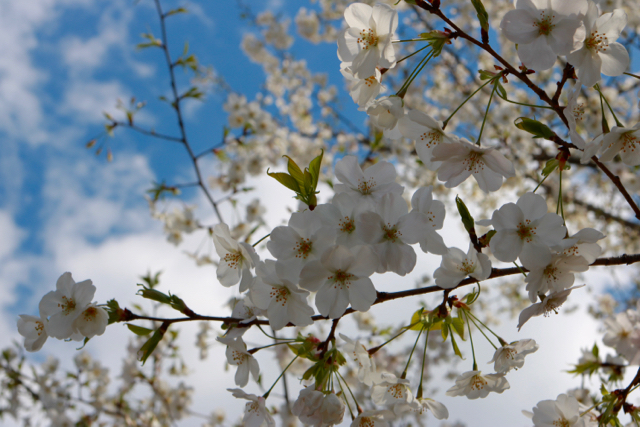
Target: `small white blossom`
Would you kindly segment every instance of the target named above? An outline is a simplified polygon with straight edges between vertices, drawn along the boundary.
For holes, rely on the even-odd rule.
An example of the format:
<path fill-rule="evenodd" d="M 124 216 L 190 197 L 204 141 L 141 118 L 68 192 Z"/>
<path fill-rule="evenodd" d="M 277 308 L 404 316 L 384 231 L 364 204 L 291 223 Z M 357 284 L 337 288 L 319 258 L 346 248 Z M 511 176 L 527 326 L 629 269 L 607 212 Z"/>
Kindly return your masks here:
<path fill-rule="evenodd" d="M 534 304 L 524 309 L 520 314 L 519 319 L 518 330 L 532 317 L 543 315 L 547 318 L 552 311 L 557 314 L 557 310 L 567 299 L 572 290 L 578 288 L 585 286 L 584 284 L 579 286 L 575 286 L 559 292 L 553 292 L 546 296 L 544 298 L 541 302 Z"/>
<path fill-rule="evenodd" d="M 246 243 L 235 240 L 231 235 L 228 225 L 224 223 L 220 223 L 213 227 L 213 241 L 218 255 L 220 259 L 216 273 L 219 281 L 223 286 L 228 287 L 235 285 L 242 280 L 240 292 L 247 291 L 247 280 L 252 278 L 249 269 L 254 268 L 259 259 L 253 247 Z"/>
<path fill-rule="evenodd" d="M 511 388 L 503 374 L 494 374 L 482 375 L 480 370 L 472 370 L 464 373 L 457 377 L 455 385 L 445 392 L 447 396 L 465 396 L 469 399 L 486 398 L 490 392 L 495 392 L 500 394 L 505 390 Z"/>
<path fill-rule="evenodd" d="M 237 366 L 237 369 L 235 377 L 235 382 L 238 387 L 245 387 L 248 383 L 250 373 L 255 381 L 258 381 L 260 370 L 258 362 L 252 354 L 247 351 L 247 347 L 241 337 L 235 339 L 229 338 L 222 338 L 218 337 L 217 340 L 227 346 L 226 352 L 227 362 L 233 366 Z"/>
<path fill-rule="evenodd" d="M 520 369 L 524 364 L 524 359 L 526 355 L 536 352 L 540 346 L 532 339 L 525 339 L 501 346 L 496 350 L 492 359 L 487 363 L 491 363 L 495 362 L 494 369 L 497 373 L 501 373 L 505 374 L 512 369 Z"/>
<path fill-rule="evenodd" d="M 24 342 L 24 346 L 27 351 L 32 352 L 40 350 L 48 337 L 45 327 L 46 320 L 39 317 L 24 314 L 19 316 L 17 323 L 18 332 L 25 338 Z"/>
<path fill-rule="evenodd" d="M 447 254 L 443 255 L 440 267 L 436 269 L 433 275 L 436 285 L 444 289 L 451 289 L 458 285 L 462 280 L 468 276 L 472 277 L 480 281 L 487 279 L 491 273 L 491 263 L 487 255 L 477 252 L 470 242 L 467 254 L 455 247 L 449 248 Z"/>
<path fill-rule="evenodd" d="M 232 393 L 234 397 L 249 400 L 245 407 L 245 411 L 243 421 L 245 427 L 260 427 L 264 425 L 268 427 L 275 427 L 275 422 L 273 418 L 266 409 L 265 402 L 265 398 L 261 396 L 259 397 L 253 394 L 247 394 L 241 389 L 226 389 Z"/>

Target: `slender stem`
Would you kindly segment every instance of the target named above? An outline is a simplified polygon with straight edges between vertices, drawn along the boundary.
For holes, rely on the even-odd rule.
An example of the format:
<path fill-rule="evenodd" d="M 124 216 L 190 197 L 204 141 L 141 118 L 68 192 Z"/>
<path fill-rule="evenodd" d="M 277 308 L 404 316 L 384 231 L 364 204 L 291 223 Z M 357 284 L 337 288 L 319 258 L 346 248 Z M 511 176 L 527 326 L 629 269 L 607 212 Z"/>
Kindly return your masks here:
<path fill-rule="evenodd" d="M 424 330 L 424 326 L 419 332 L 413 347 L 408 358 L 407 363 L 401 377 L 402 379 L 406 378 L 406 375 L 411 362 L 412 356 L 418 343 L 419 339 L 421 335 Z"/>
<path fill-rule="evenodd" d="M 422 368 L 421 371 L 419 385 L 416 397 L 419 399 L 422 397 L 423 387 L 422 388 L 424 372 L 426 360 L 426 355 L 428 344 L 430 328 L 427 330 L 424 349 L 423 352 Z"/>
<path fill-rule="evenodd" d="M 357 400 L 348 383 L 340 373 L 339 371 L 336 371 L 336 373 L 345 385 L 351 396 L 359 412 L 360 411 L 360 407 L 361 408 L 358 401 Z M 347 400 L 345 397 L 345 401 Z"/>
<path fill-rule="evenodd" d="M 503 97 L 499 92 L 498 95 L 501 99 L 505 101 L 513 104 L 535 108 L 549 109 L 553 110 L 553 107 L 542 105 L 537 105 L 525 103 L 523 103 L 511 100 L 506 97 Z"/>
<path fill-rule="evenodd" d="M 497 350 L 497 348 L 496 346 L 485 333 L 478 325 L 474 319 L 467 316 L 467 319 L 472 321 L 476 327 L 482 334 L 493 347 L 493 348 Z"/>
<path fill-rule="evenodd" d="M 466 310 L 463 310 L 463 314 L 464 312 L 466 319 L 467 317 L 467 324 L 472 352 L 473 360 L 473 368 L 474 372 L 478 368 L 475 355 L 475 351 L 473 341 L 470 325 L 469 317 L 466 312 Z M 454 332 L 449 332 L 452 333 Z"/>
<path fill-rule="evenodd" d="M 255 247 L 261 242 L 270 236 L 270 233 L 266 235 L 260 239 L 255 243 L 251 246 Z"/>
<path fill-rule="evenodd" d="M 524 270 L 514 261 L 513 263 L 524 276 L 527 277 L 527 276 Z"/>
<path fill-rule="evenodd" d="M 417 38 L 419 39 L 413 39 L 397 40 L 393 40 L 390 42 L 395 43 L 411 42 L 420 41 L 425 41 L 425 39 L 421 38 Z"/>
<path fill-rule="evenodd" d="M 477 89 L 462 102 L 451 114 L 443 123 L 443 130 L 445 129 L 449 121 L 462 107 L 467 102 L 478 92 L 482 89 L 487 85 L 493 81 L 489 80 L 486 82 Z"/>
<path fill-rule="evenodd" d="M 637 75 L 632 73 L 624 72 L 623 74 L 633 77 L 637 79 L 640 79 L 640 76 Z"/>
<path fill-rule="evenodd" d="M 469 315 L 474 318 L 474 320 L 478 322 L 485 328 L 490 332 L 498 339 L 500 343 L 503 343 L 505 341 L 493 331 L 476 316 L 471 312 L 469 310 L 468 315 Z"/>
<path fill-rule="evenodd" d="M 346 399 L 346 394 L 344 388 L 342 384 L 343 380 L 342 382 L 340 379 L 342 377 L 338 378 L 338 383 L 342 392 L 342 395 L 345 402 L 347 406 L 351 416 L 352 420 L 356 418 L 355 417 L 347 398 Z"/>
<path fill-rule="evenodd" d="M 624 126 L 618 119 L 613 109 L 599 87 L 599 84 L 596 84 L 595 87 L 598 92 L 599 93 L 601 98 L 606 104 L 609 110 L 613 116 L 617 126 L 620 127 L 624 127 Z"/>
<path fill-rule="evenodd" d="M 396 335 L 385 342 L 379 345 L 368 350 L 368 352 L 371 356 L 373 354 L 392 341 L 399 337 L 419 322 L 415 323 L 403 328 L 403 330 Z"/>
<path fill-rule="evenodd" d="M 253 354 L 260 350 L 284 344 L 288 344 L 296 341 L 293 339 L 291 339 L 286 342 L 279 342 L 267 345 L 260 347 L 253 348 L 247 351 L 251 354 Z"/>
<path fill-rule="evenodd" d="M 546 175 L 538 184 L 533 191 L 534 194 L 537 190 L 544 182 L 548 177 L 550 175 Z"/>
<path fill-rule="evenodd" d="M 485 112 L 481 127 L 476 143 L 478 145 L 480 145 L 482 135 L 484 127 L 485 126 L 493 96 L 496 90 L 497 86 L 499 82 L 499 76 L 495 77 L 497 78 L 492 79 L 494 82 L 493 88 L 491 92 Z"/>
<path fill-rule="evenodd" d="M 425 49 L 431 46 L 427 45 L 418 50 L 404 57 L 396 62 L 396 64 L 397 64 L 415 55 Z"/>
<path fill-rule="evenodd" d="M 263 396 L 266 399 L 269 395 L 272 390 L 277 383 L 282 377 L 291 365 L 296 361 L 299 356 L 297 354 L 292 360 L 285 368 L 269 389 Z"/>
<path fill-rule="evenodd" d="M 397 95 L 403 97 L 410 85 L 420 73 L 422 70 L 435 55 L 433 51 L 430 51 L 418 64 L 397 93 Z"/>

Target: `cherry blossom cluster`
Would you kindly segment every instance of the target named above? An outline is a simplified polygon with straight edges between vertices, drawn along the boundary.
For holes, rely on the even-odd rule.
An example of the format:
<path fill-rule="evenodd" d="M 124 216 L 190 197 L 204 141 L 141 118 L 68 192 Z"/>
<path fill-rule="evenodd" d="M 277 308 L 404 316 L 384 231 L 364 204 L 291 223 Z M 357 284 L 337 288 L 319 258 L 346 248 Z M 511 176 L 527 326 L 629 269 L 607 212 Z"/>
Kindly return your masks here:
<path fill-rule="evenodd" d="M 82 341 L 104 333 L 109 319 L 107 311 L 92 301 L 96 289 L 90 279 L 77 283 L 73 279 L 71 273 L 66 272 L 57 280 L 56 290 L 45 294 L 39 304 L 39 316 L 21 314 L 18 323 L 18 332 L 25 337 L 24 344 L 25 349 L 32 352 L 40 350 L 49 336 L 62 340 Z"/>

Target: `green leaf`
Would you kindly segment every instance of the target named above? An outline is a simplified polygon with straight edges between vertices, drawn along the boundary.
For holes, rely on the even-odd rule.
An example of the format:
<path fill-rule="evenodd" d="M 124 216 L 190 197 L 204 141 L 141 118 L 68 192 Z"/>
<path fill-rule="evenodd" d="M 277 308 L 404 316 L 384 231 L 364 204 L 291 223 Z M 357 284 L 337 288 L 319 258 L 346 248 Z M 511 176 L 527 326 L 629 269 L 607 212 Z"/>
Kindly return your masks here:
<path fill-rule="evenodd" d="M 108 324 L 111 324 L 120 321 L 120 315 L 122 311 L 120 307 L 118 302 L 114 299 L 112 299 L 107 302 L 107 310 L 109 318 L 108 320 Z"/>
<path fill-rule="evenodd" d="M 300 193 L 300 188 L 298 183 L 291 175 L 281 172 L 271 173 L 267 171 L 267 175 L 271 176 L 283 185 L 296 193 Z"/>
<path fill-rule="evenodd" d="M 524 117 L 518 117 L 514 123 L 516 127 L 520 129 L 530 133 L 538 137 L 550 140 L 556 135 L 549 127 L 538 121 Z"/>
<path fill-rule="evenodd" d="M 451 337 L 452 347 L 455 354 L 464 360 L 464 359 L 460 350 L 455 340 L 453 333 L 452 332 Z M 443 329 L 444 331 L 444 328 Z"/>
<path fill-rule="evenodd" d="M 161 292 L 154 289 L 144 288 L 138 291 L 138 295 L 140 295 L 144 298 L 159 302 L 165 304 L 171 304 L 171 298 L 167 295 Z"/>
<path fill-rule="evenodd" d="M 496 73 L 485 70 L 478 70 L 478 71 L 480 75 L 480 80 L 482 81 L 486 80 L 490 80 L 496 77 L 497 74 Z"/>
<path fill-rule="evenodd" d="M 131 331 L 135 334 L 141 336 L 145 336 L 153 332 L 153 329 L 150 329 L 142 327 L 132 324 L 126 324 L 126 325 L 130 331 Z"/>
<path fill-rule="evenodd" d="M 502 85 L 499 80 L 496 80 L 496 90 L 501 97 L 503 98 L 507 98 L 507 93 L 505 89 Z"/>
<path fill-rule="evenodd" d="M 597 344 L 594 343 L 594 345 L 592 349 L 592 353 L 595 358 L 598 358 L 599 354 L 599 349 L 597 345 Z"/>
<path fill-rule="evenodd" d="M 180 8 L 172 9 L 165 13 L 165 17 L 172 16 L 172 15 L 184 13 L 188 13 L 187 9 L 186 9 L 183 7 L 178 7 Z"/>
<path fill-rule="evenodd" d="M 480 23 L 481 27 L 484 31 L 488 31 L 489 27 L 488 14 L 481 0 L 471 0 L 471 2 L 477 12 L 477 16 Z"/>
<path fill-rule="evenodd" d="M 316 188 L 318 183 L 323 155 L 324 150 L 321 150 L 321 154 L 312 160 L 309 165 L 309 172 L 312 176 L 313 177 L 312 186 L 314 189 Z"/>
<path fill-rule="evenodd" d="M 297 164 L 290 157 L 286 155 L 284 155 L 288 160 L 287 168 L 290 175 L 292 177 L 299 183 L 300 187 L 304 187 L 304 174 Z"/>
<path fill-rule="evenodd" d="M 449 327 L 447 323 L 448 318 L 444 323 L 443 321 L 443 327 L 441 327 L 441 334 L 444 342 L 445 341 L 446 341 L 449 334 Z"/>
<path fill-rule="evenodd" d="M 454 327 L 453 328 L 458 334 L 464 342 L 464 323 L 463 319 L 459 318 L 453 318 L 450 324 Z"/>
<path fill-rule="evenodd" d="M 474 225 L 474 219 L 470 214 L 465 204 L 459 196 L 456 196 L 456 202 L 457 208 L 460 214 L 462 222 L 467 232 L 471 233 L 473 231 L 475 234 Z"/>
<path fill-rule="evenodd" d="M 144 364 L 148 358 L 156 348 L 158 344 L 162 339 L 166 331 L 163 327 L 164 325 L 157 329 L 154 333 L 150 339 L 145 342 L 138 352 L 139 360 Z"/>

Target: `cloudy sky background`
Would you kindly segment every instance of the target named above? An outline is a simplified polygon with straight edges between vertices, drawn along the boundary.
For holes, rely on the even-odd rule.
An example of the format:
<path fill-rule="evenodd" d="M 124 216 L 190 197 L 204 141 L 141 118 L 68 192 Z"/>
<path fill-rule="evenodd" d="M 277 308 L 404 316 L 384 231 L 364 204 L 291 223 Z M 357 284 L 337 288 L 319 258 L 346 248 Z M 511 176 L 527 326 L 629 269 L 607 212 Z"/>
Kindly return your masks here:
<path fill-rule="evenodd" d="M 183 148 L 120 130 L 110 142 L 115 161 L 107 163 L 104 155 L 97 157 L 83 144 L 102 133 L 103 110 L 119 118 L 115 102 L 135 96 L 150 103 L 138 117 L 141 124 L 169 134 L 177 134 L 171 110 L 155 100 L 168 91 L 167 75 L 158 50 L 136 51 L 141 32 L 157 32 L 158 25 L 153 2 L 70 0 L 5 0 L 0 3 L 0 261 L 0 290 L 3 294 L 0 321 L 0 344 L 3 348 L 20 339 L 14 324 L 19 313 L 35 314 L 42 295 L 53 289 L 58 276 L 69 270 L 77 281 L 92 279 L 97 288 L 96 300 L 102 302 L 115 297 L 124 305 L 140 301 L 134 296 L 139 277 L 149 271 L 163 271 L 163 289 L 178 293 L 197 313 L 217 315 L 233 292 L 217 285 L 213 267 L 196 268 L 182 250 L 199 247 L 203 236 L 189 237 L 179 249 L 167 243 L 160 223 L 151 219 L 143 195 L 152 181 L 187 182 L 193 175 Z M 477 401 L 442 396 L 451 383 L 443 383 L 436 398 L 450 408 L 450 421 L 461 420 L 472 426 L 497 425 L 528 426 L 520 411 L 580 385 L 580 379 L 561 372 L 579 357 L 579 348 L 593 345 L 597 324 L 581 310 L 570 316 L 563 315 L 534 319 L 517 335 L 514 321 L 504 322 L 498 332 L 509 340 L 532 337 L 541 345 L 522 370 L 508 375 L 512 390 Z M 262 70 L 243 56 L 239 48 L 241 37 L 249 29 L 234 1 L 188 3 L 167 1 L 164 9 L 185 5 L 192 13 L 170 19 L 169 30 L 175 52 L 179 52 L 186 39 L 203 64 L 210 64 L 236 90 L 252 97 L 260 88 Z M 232 373 L 223 373 L 224 348 L 215 346 L 206 362 L 200 362 L 192 345 L 195 340 L 196 324 L 182 327 L 184 355 L 193 373 L 189 380 L 196 388 L 193 410 L 206 414 L 221 406 L 235 419 L 245 405 L 231 398 L 224 388 L 233 386 Z M 217 143 L 226 120 L 220 95 L 210 94 L 204 104 L 196 101 L 186 109 L 189 136 L 197 153 Z M 98 355 L 114 376 L 119 374 L 124 345 L 130 334 L 123 325 L 114 325 L 87 346 L 87 352 Z M 293 51 L 308 60 L 311 70 L 324 69 L 332 82 L 342 87 L 334 46 L 321 45 L 305 55 L 309 45 L 298 41 Z M 279 202 L 270 207 L 269 225 L 278 225 L 292 202 L 288 193 L 270 181 L 263 180 L 252 184 Z M 372 313 L 383 323 L 398 325 L 406 321 L 406 311 L 415 309 L 415 301 L 398 301 L 373 308 Z M 68 365 L 76 353 L 74 344 L 48 340 L 43 351 L 30 357 L 36 364 L 52 353 Z M 419 269 L 403 282 L 409 287 L 423 274 L 432 272 L 439 259 L 423 255 Z M 200 206 L 199 213 L 204 219 L 212 215 L 202 197 L 194 192 L 186 201 Z M 380 290 L 398 290 L 393 277 L 387 275 L 373 280 Z M 460 235 L 450 214 L 447 244 L 454 245 Z M 591 293 L 601 292 L 609 281 L 591 279 Z M 282 2 L 273 1 L 266 5 L 291 16 L 292 12 Z M 471 369 L 470 349 L 462 344 L 467 360 L 458 365 L 461 370 Z M 479 361 L 491 359 L 492 350 L 480 344 Z M 575 302 L 589 301 L 588 291 L 575 292 Z M 194 417 L 179 424 L 196 427 L 201 421 Z M 266 373 L 265 385 L 277 376 Z M 253 383 L 246 391 L 258 392 Z"/>

